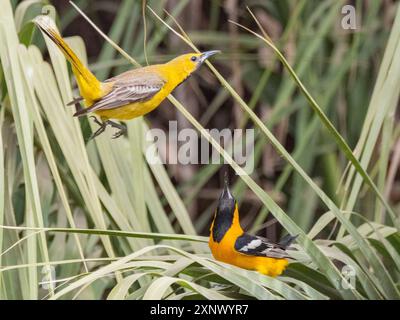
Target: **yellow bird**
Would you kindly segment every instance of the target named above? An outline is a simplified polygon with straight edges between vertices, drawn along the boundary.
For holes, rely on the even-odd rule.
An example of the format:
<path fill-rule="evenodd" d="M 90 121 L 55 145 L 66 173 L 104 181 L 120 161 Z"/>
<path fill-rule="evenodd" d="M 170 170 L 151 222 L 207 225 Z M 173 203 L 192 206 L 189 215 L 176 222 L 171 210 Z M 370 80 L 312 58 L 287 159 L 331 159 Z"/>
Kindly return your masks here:
<path fill-rule="evenodd" d="M 225 176 L 225 185 L 218 204 L 210 230 L 209 246 L 214 257 L 217 260 L 249 270 L 254 270 L 266 275 L 274 277 L 280 275 L 285 269 L 288 263 L 286 250 L 296 238 L 297 236 L 286 235 L 279 243 L 271 243 L 268 239 L 256 236 L 250 235 L 244 232 L 240 224 L 237 202 L 232 195 L 229 189 L 227 178 Z"/>
<path fill-rule="evenodd" d="M 208 51 L 201 53 L 191 53 L 182 55 L 164 64 L 160 64 L 143 67 L 128 71 L 102 82 L 97 79 L 90 70 L 86 67 L 63 39 L 56 29 L 52 26 L 50 18 L 46 16 L 40 16 L 33 21 L 57 46 L 70 63 L 78 84 L 80 96 L 67 105 L 78 104 L 83 100 L 86 107 L 78 111 L 73 115 L 79 117 L 93 112 L 99 116 L 101 121 L 93 117 L 95 121 L 100 127 L 90 138 L 96 137 L 104 131 L 108 125 L 120 129 L 112 138 L 120 137 L 125 131 L 125 127 L 109 119 L 129 120 L 146 114 L 157 108 L 164 99 L 180 84 L 199 68 L 206 59 L 220 51 Z"/>

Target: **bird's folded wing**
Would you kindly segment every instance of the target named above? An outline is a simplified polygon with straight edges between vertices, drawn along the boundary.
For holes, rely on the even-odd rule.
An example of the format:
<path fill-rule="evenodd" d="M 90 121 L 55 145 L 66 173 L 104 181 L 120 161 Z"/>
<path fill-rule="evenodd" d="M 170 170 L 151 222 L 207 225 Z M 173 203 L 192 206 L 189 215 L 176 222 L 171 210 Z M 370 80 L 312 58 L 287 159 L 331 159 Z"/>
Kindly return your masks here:
<path fill-rule="evenodd" d="M 117 108 L 135 102 L 142 102 L 150 99 L 161 90 L 165 83 L 165 80 L 155 73 L 148 73 L 148 72 L 141 75 L 137 73 L 130 78 L 128 77 L 122 77 L 120 78 L 116 77 L 108 80 L 114 80 L 112 89 L 109 93 L 89 107 L 75 114 L 77 116 L 83 115 L 87 113 L 99 110 L 107 110 Z"/>
<path fill-rule="evenodd" d="M 235 249 L 239 252 L 246 255 L 267 257 L 276 258 L 283 258 L 288 257 L 287 253 L 283 249 L 279 247 L 279 245 L 273 243 L 264 238 L 250 235 L 245 233 L 237 239 L 235 243 Z"/>

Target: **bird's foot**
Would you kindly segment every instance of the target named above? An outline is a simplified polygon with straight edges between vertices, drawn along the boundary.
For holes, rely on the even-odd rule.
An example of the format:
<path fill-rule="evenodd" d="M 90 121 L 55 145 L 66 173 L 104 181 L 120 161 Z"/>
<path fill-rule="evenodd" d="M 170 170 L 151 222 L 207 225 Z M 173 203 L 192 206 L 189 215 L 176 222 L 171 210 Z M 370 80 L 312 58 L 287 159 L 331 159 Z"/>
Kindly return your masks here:
<path fill-rule="evenodd" d="M 111 127 L 119 129 L 119 131 L 118 131 L 114 134 L 112 138 L 115 139 L 125 134 L 126 132 L 127 131 L 125 126 L 121 124 L 119 124 L 115 122 L 108 120 L 107 122 Z"/>
<path fill-rule="evenodd" d="M 124 135 L 126 131 L 125 129 L 121 130 L 120 130 L 115 133 L 112 137 L 112 139 L 114 139 L 119 138 L 119 137 Z"/>
<path fill-rule="evenodd" d="M 96 137 L 105 131 L 107 125 L 110 125 L 111 127 L 119 129 L 113 136 L 112 138 L 115 139 L 125 134 L 126 132 L 127 131 L 125 126 L 121 124 L 109 120 L 102 122 L 99 120 L 94 116 L 90 116 L 90 118 L 93 118 L 93 120 L 95 123 L 99 125 L 99 129 L 96 130 L 89 139 L 90 140 Z"/>
<path fill-rule="evenodd" d="M 91 116 L 91 118 L 93 118 L 95 123 L 99 125 L 100 127 L 90 136 L 89 140 L 91 140 L 93 139 L 105 131 L 106 128 L 108 123 L 106 120 L 106 122 L 102 122 L 95 117 L 96 116 Z"/>
<path fill-rule="evenodd" d="M 101 126 L 105 126 L 107 125 L 107 121 L 103 122 L 102 122 L 99 120 L 94 116 L 90 116 L 90 118 L 92 118 L 94 122 L 100 126 L 101 128 Z"/>

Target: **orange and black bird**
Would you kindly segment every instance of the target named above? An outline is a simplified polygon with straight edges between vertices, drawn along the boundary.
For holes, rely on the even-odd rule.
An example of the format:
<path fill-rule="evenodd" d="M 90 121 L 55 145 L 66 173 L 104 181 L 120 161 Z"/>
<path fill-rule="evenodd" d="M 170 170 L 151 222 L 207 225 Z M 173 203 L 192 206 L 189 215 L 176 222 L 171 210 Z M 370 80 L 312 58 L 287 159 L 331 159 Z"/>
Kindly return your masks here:
<path fill-rule="evenodd" d="M 217 260 L 249 270 L 254 270 L 266 275 L 274 277 L 280 275 L 285 269 L 288 263 L 286 250 L 296 238 L 297 236 L 286 235 L 279 243 L 274 243 L 265 238 L 257 236 L 250 235 L 244 232 L 240 224 L 239 218 L 238 205 L 231 193 L 228 184 L 228 179 L 226 175 L 224 188 L 220 197 L 219 201 L 210 230 L 209 246 L 214 257 Z"/>
<path fill-rule="evenodd" d="M 165 98 L 180 84 L 201 66 L 206 59 L 220 51 L 208 51 L 201 53 L 192 53 L 181 55 L 166 63 L 142 67 L 131 70 L 104 81 L 99 81 L 88 68 L 84 65 L 58 32 L 49 16 L 42 15 L 33 20 L 43 33 L 47 35 L 60 50 L 70 63 L 78 85 L 80 96 L 67 105 L 77 105 L 82 99 L 86 107 L 77 112 L 73 115 L 79 117 L 94 112 L 102 121 L 93 116 L 94 120 L 100 127 L 90 138 L 96 137 L 104 131 L 108 125 L 119 129 L 114 138 L 121 136 L 125 131 L 126 127 L 109 119 L 129 120 L 146 114 L 158 107 Z"/>

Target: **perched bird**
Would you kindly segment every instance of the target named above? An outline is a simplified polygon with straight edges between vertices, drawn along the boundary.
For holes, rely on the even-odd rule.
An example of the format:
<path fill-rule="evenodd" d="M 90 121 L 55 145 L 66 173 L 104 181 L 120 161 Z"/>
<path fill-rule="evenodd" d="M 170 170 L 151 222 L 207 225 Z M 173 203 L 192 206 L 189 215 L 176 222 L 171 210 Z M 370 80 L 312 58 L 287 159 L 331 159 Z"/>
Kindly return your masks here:
<path fill-rule="evenodd" d="M 225 185 L 218 204 L 210 230 L 209 246 L 215 259 L 227 263 L 246 269 L 255 270 L 263 274 L 268 275 L 273 277 L 278 276 L 284 271 L 288 263 L 286 250 L 297 237 L 288 235 L 276 244 L 271 242 L 265 238 L 250 235 L 244 232 L 240 224 L 238 208 L 237 204 L 229 189 L 227 176 L 225 178 Z"/>
<path fill-rule="evenodd" d="M 73 115 L 79 117 L 93 112 L 99 116 L 101 121 L 93 117 L 100 127 L 90 138 L 96 137 L 104 131 L 108 125 L 119 129 L 114 138 L 121 136 L 125 131 L 125 127 L 109 119 L 129 120 L 146 114 L 158 107 L 163 100 L 180 84 L 202 65 L 205 60 L 220 51 L 208 51 L 201 53 L 190 53 L 179 56 L 167 63 L 147 66 L 128 71 L 102 82 L 97 79 L 90 70 L 86 67 L 63 39 L 56 29 L 52 26 L 50 18 L 42 15 L 34 20 L 35 24 L 54 42 L 71 64 L 73 72 L 76 78 L 81 96 L 71 101 L 68 105 L 79 104 L 83 100 L 86 107 L 78 111 Z"/>

